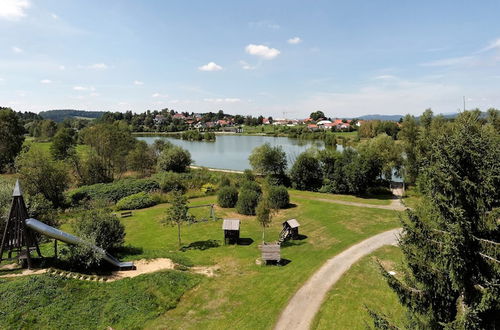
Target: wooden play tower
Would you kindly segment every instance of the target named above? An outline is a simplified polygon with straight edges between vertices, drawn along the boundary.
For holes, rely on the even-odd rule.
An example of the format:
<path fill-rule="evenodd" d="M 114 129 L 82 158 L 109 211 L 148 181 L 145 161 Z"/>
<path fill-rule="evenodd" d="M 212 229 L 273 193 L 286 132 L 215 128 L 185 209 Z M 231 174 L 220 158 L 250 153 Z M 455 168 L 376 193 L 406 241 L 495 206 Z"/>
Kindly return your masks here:
<path fill-rule="evenodd" d="M 25 220 L 29 217 L 20 186 L 19 181 L 16 181 L 15 187 L 13 193 L 13 199 L 11 208 L 5 225 L 0 248 L 0 262 L 4 260 L 27 260 L 27 264 L 28 268 L 32 268 L 32 262 L 30 252 L 36 250 L 37 254 L 41 257 L 40 250 L 38 244 L 38 239 L 37 234 L 26 227 Z M 4 257 L 4 253 L 7 253 L 7 257 Z M 12 257 L 13 253 L 16 253 L 15 257 Z"/>

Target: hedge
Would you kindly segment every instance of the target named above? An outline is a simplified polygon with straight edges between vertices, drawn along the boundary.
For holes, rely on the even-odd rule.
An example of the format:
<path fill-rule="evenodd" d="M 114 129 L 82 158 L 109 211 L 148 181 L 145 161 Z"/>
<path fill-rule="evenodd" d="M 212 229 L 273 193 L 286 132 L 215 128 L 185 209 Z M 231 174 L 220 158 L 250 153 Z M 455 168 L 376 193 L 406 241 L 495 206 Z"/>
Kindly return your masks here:
<path fill-rule="evenodd" d="M 123 198 L 119 200 L 116 206 L 118 210 L 126 210 L 146 208 L 157 204 L 156 200 L 149 194 L 145 192 L 140 192 Z"/>
<path fill-rule="evenodd" d="M 232 186 L 223 186 L 219 191 L 217 195 L 217 202 L 220 207 L 225 208 L 233 208 L 236 204 L 238 200 L 238 192 L 236 188 Z"/>
<path fill-rule="evenodd" d="M 141 192 L 151 192 L 160 188 L 159 184 L 155 180 L 149 179 L 125 179 L 106 184 L 103 183 L 85 186 L 78 188 L 67 193 L 67 197 L 72 205 L 75 205 L 84 200 L 107 200 L 115 203 L 121 199 L 127 196 Z"/>
<path fill-rule="evenodd" d="M 270 186 L 268 190 L 268 200 L 271 208 L 276 209 L 282 209 L 288 207 L 290 199 L 289 196 L 288 190 L 283 186 Z"/>

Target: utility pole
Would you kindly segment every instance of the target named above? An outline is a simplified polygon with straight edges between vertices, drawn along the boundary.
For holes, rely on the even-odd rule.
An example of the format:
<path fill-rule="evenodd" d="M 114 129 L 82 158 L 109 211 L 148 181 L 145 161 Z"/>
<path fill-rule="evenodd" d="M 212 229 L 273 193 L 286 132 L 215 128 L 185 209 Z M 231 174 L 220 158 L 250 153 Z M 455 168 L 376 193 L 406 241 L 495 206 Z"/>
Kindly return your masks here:
<path fill-rule="evenodd" d="M 463 96 L 463 111 L 465 111 L 465 96 Z"/>

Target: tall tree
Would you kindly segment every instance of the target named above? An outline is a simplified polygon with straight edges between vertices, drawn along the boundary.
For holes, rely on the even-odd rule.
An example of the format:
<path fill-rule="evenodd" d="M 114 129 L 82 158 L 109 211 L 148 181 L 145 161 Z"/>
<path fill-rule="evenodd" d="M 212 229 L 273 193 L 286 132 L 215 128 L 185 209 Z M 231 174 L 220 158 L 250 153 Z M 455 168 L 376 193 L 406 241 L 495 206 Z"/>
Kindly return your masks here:
<path fill-rule="evenodd" d="M 179 248 L 181 245 L 181 226 L 182 224 L 192 220 L 192 216 L 188 212 L 189 209 L 187 205 L 187 197 L 183 195 L 180 191 L 174 190 L 171 194 L 170 202 L 171 206 L 167 210 L 165 219 L 163 221 L 164 223 L 176 225 L 178 230 L 178 242 Z"/>
<path fill-rule="evenodd" d="M 250 163 L 254 171 L 260 174 L 267 175 L 281 175 L 285 172 L 287 165 L 286 154 L 283 150 L 281 146 L 272 147 L 268 142 L 262 145 L 253 149 L 251 154 L 249 158 Z"/>
<path fill-rule="evenodd" d="M 398 137 L 402 142 L 405 155 L 403 170 L 403 176 L 406 183 L 415 184 L 418 174 L 417 153 L 417 148 L 419 137 L 419 128 L 416 120 L 414 116 L 408 114 L 403 119 L 400 132 L 398 133 Z"/>
<path fill-rule="evenodd" d="M 398 278 L 383 272 L 389 284 L 398 295 L 402 304 L 408 309 L 409 320 L 405 327 L 427 329 L 494 329 L 500 327 L 500 258 L 499 247 L 500 230 L 498 221 L 500 201 L 500 137 L 489 125 L 481 125 L 478 112 L 463 112 L 449 128 L 433 133 L 430 151 L 426 156 L 419 180 L 420 186 L 425 195 L 425 201 L 414 211 L 407 211 L 407 216 L 402 218 L 404 231 L 400 239 L 400 245 L 403 252 L 406 272 Z M 375 323 L 388 327 L 391 323 L 377 315 Z"/>
<path fill-rule="evenodd" d="M 24 129 L 19 120 L 15 112 L 9 108 L 0 108 L 0 174 L 9 166 L 13 164 L 15 158 L 21 150 L 24 140 Z"/>
<path fill-rule="evenodd" d="M 74 131 L 70 128 L 60 128 L 54 136 L 52 142 L 50 149 L 52 155 L 55 159 L 59 160 L 63 160 L 74 154 L 76 142 L 74 136 Z"/>

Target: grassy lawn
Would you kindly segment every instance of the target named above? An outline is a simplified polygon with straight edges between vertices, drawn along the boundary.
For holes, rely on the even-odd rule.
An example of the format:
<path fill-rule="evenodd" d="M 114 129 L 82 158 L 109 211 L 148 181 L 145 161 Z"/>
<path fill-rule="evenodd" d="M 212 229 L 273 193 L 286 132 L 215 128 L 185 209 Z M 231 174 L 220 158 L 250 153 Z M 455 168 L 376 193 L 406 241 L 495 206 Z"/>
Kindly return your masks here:
<path fill-rule="evenodd" d="M 99 283 L 62 278 L 51 275 L 38 275 L 13 279 L 0 279 L 0 294 L 2 298 L 0 302 L 1 317 L 0 324 L 2 329 L 105 329 L 109 328 L 128 329 L 138 329 L 143 327 L 144 322 L 157 317 L 165 311 L 175 307 L 183 293 L 198 284 L 202 276 L 178 271 L 165 271 L 109 283 Z"/>
<path fill-rule="evenodd" d="M 348 271 L 331 290 L 314 321 L 312 329 L 367 329 L 366 324 L 372 324 L 365 306 L 373 310 L 384 314 L 394 321 L 402 320 L 404 316 L 404 310 L 399 303 L 397 296 L 389 287 L 379 271 L 376 259 L 379 259 L 386 269 L 398 272 L 402 256 L 400 249 L 393 246 L 386 246 L 363 258 Z"/>
<path fill-rule="evenodd" d="M 266 241 L 277 241 L 282 221 L 292 218 L 297 218 L 301 225 L 302 234 L 307 235 L 307 239 L 286 243 L 282 250 L 282 257 L 291 261 L 285 266 L 258 266 L 255 262 L 259 255 L 258 245 L 261 240 L 262 232 L 254 217 L 240 216 L 232 209 L 216 209 L 217 217 L 234 217 L 242 220 L 241 237 L 251 245 L 226 246 L 222 245 L 221 222 L 206 222 L 182 227 L 183 244 L 186 248 L 185 252 L 179 252 L 177 242 L 177 232 L 175 228 L 159 224 L 165 213 L 166 205 L 159 205 L 148 209 L 135 211 L 132 217 L 123 219 L 127 232 L 126 243 L 137 249 L 137 254 L 125 256 L 127 260 L 165 256 L 187 260 L 197 265 L 217 265 L 220 269 L 217 276 L 206 280 L 194 290 L 187 292 L 177 307 L 157 319 L 146 324 L 148 328 L 201 328 L 216 329 L 231 326 L 240 329 L 268 329 L 273 325 L 286 302 L 300 286 L 325 260 L 355 243 L 372 235 L 398 226 L 397 215 L 394 211 L 353 207 L 297 198 L 292 194 L 291 202 L 296 206 L 282 211 L 274 218 L 272 227 L 266 230 Z M 206 197 L 191 200 L 192 205 L 213 202 L 216 197 Z M 198 212 L 209 212 L 197 208 Z M 213 244 L 214 239 L 221 245 Z"/>
<path fill-rule="evenodd" d="M 298 198 L 316 198 L 334 200 L 339 200 L 349 202 L 363 203 L 367 204 L 378 205 L 390 205 L 392 197 L 391 195 L 364 195 L 360 196 L 348 195 L 335 194 L 312 192 L 306 191 L 290 190 L 290 194 Z"/>
<path fill-rule="evenodd" d="M 52 143 L 53 142 L 44 142 L 36 141 L 32 138 L 28 138 L 26 139 L 25 140 L 24 145 L 30 145 L 31 147 L 38 148 L 43 151 L 49 153 L 50 153 L 50 147 Z M 76 151 L 79 156 L 83 156 L 84 155 L 88 152 L 90 146 L 86 145 L 82 145 L 78 144 L 77 146 L 76 144 Z"/>

